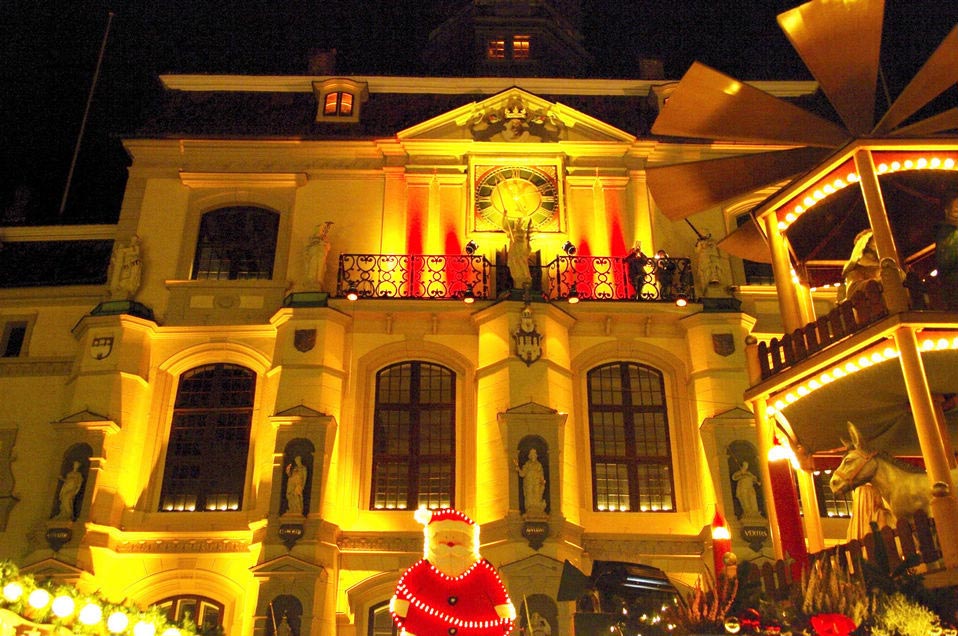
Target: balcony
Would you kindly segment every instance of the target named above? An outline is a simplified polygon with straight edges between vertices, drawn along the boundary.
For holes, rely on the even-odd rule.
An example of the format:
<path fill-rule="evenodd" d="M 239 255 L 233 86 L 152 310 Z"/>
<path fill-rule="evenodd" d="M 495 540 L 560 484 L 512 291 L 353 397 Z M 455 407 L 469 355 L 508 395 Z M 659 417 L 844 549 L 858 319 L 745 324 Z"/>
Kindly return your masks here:
<path fill-rule="evenodd" d="M 481 255 L 420 255 L 342 254 L 339 259 L 337 296 L 354 299 L 479 300 L 496 299 L 511 291 L 510 276 L 506 264 L 494 264 Z M 695 298 L 691 261 L 687 258 L 648 259 L 642 266 L 640 274 L 630 281 L 625 257 L 593 256 L 559 256 L 547 265 L 531 265 L 533 280 L 532 292 L 549 300 L 614 301 L 671 302 L 681 297 L 692 302 Z"/>

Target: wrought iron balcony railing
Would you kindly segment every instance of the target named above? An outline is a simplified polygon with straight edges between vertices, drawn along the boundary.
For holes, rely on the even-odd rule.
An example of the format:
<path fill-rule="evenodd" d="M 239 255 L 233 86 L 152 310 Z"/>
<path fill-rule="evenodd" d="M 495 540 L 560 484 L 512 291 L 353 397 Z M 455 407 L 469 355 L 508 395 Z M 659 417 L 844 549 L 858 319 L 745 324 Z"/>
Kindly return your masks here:
<path fill-rule="evenodd" d="M 376 254 L 341 254 L 339 261 L 338 287 L 340 296 L 348 297 L 351 293 L 360 298 L 430 299 L 461 299 L 470 294 L 478 300 L 491 297 L 489 284 L 491 265 L 482 255 L 398 255 Z"/>
<path fill-rule="evenodd" d="M 558 256 L 548 267 L 549 288 L 547 294 L 548 299 L 566 299 L 575 295 L 580 300 L 609 300 L 672 301 L 681 296 L 692 302 L 695 296 L 690 258 L 648 258 L 643 262 L 637 263 L 638 271 L 633 270 L 631 278 L 627 259 L 620 257 L 586 256 Z"/>
<path fill-rule="evenodd" d="M 339 260 L 338 297 L 391 299 L 463 299 L 469 296 L 477 300 L 495 298 L 509 291 L 507 281 L 511 280 L 506 264 L 496 266 L 480 255 L 418 255 L 342 254 Z M 640 263 L 630 279 L 629 263 L 622 257 L 584 256 L 560 256 L 545 266 L 531 266 L 533 290 L 551 300 L 564 300 L 576 296 L 579 300 L 615 301 L 624 300 L 655 301 L 672 301 L 681 296 L 694 301 L 694 288 L 690 260 L 686 258 L 648 259 Z"/>

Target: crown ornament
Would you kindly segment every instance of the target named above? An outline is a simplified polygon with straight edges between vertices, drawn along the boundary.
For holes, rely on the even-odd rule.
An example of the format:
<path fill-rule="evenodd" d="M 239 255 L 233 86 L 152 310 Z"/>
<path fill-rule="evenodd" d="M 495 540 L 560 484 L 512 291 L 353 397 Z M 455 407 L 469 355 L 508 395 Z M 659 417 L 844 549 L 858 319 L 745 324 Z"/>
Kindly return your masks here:
<path fill-rule="evenodd" d="M 505 119 L 525 119 L 527 115 L 527 111 L 522 101 L 518 99 L 515 99 L 506 104 L 504 111 Z"/>

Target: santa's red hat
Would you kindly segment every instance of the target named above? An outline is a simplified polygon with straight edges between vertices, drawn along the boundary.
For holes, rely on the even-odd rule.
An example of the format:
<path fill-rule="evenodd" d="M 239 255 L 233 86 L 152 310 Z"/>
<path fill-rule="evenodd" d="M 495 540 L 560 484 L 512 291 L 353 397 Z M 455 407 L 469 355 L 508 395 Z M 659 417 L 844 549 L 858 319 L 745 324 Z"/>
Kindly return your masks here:
<path fill-rule="evenodd" d="M 446 531 L 455 531 L 473 533 L 477 531 L 478 527 L 472 519 L 460 511 L 450 508 L 443 508 L 432 510 L 425 508 L 419 508 L 415 514 L 416 520 L 425 526 L 427 532 Z"/>

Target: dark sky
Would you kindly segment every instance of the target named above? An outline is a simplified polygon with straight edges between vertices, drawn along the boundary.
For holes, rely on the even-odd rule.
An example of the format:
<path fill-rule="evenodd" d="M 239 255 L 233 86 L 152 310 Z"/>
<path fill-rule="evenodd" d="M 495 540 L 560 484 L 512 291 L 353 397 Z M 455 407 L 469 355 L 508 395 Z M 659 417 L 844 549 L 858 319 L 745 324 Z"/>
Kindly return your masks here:
<path fill-rule="evenodd" d="M 0 181 L 0 213 L 10 206 L 17 186 L 26 185 L 31 189 L 30 222 L 55 220 L 110 10 L 115 14 L 64 221 L 115 218 L 122 193 L 125 160 L 117 138 L 132 130 L 158 86 L 158 73 L 305 73 L 308 49 L 337 47 L 340 72 L 360 74 L 416 74 L 419 70 L 418 50 L 449 7 L 461 0 L 126 0 L 6 0 L 0 32 L 2 71 L 0 78 L 0 119 L 3 123 L 3 172 Z M 775 15 L 800 3 L 794 0 L 583 0 L 585 45 L 597 57 L 596 77 L 629 77 L 640 55 L 655 55 L 664 59 L 667 78 L 678 78 L 695 59 L 741 79 L 810 79 L 775 22 Z M 894 95 L 958 21 L 958 3 L 954 0 L 887 0 L 882 64 Z"/>

